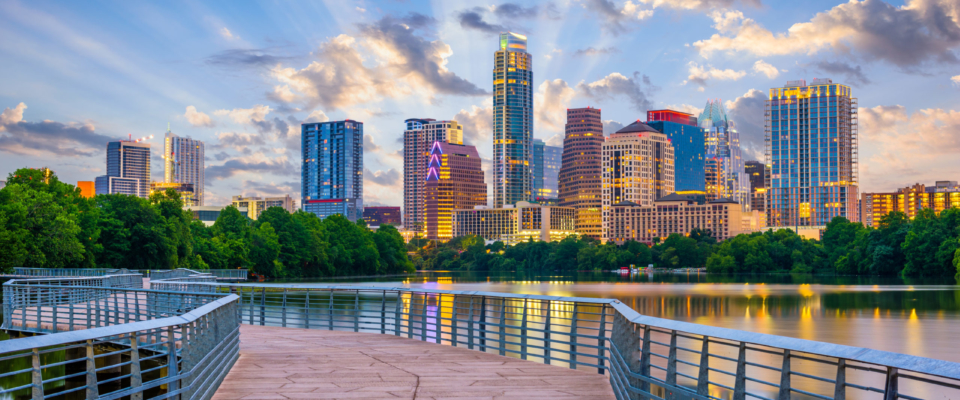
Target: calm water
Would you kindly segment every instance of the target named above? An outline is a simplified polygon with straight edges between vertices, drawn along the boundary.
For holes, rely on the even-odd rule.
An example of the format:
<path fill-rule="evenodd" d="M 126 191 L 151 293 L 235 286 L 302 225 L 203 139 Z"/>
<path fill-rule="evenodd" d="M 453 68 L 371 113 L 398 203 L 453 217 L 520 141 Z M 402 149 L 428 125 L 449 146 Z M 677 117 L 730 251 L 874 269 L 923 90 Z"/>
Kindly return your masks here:
<path fill-rule="evenodd" d="M 862 277 L 825 277 L 778 275 L 748 276 L 724 276 L 701 273 L 622 276 L 614 273 L 588 273 L 565 276 L 507 275 L 431 272 L 408 277 L 371 278 L 326 280 L 339 283 L 362 282 L 372 285 L 405 286 L 452 290 L 470 290 L 619 299 L 643 314 L 708 325 L 882 350 L 960 362 L 960 347 L 956 344 L 960 330 L 960 287 L 953 278 L 905 280 L 897 278 Z"/>

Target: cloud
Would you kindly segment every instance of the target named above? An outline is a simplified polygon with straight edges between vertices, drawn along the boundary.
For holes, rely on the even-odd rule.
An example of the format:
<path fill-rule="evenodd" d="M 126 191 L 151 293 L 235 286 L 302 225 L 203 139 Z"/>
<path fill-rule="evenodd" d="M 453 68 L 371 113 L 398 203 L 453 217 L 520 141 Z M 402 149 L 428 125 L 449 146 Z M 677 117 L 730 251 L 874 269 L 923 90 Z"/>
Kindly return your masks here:
<path fill-rule="evenodd" d="M 563 141 L 565 137 L 565 133 L 557 133 L 545 141 L 546 146 L 562 147 L 563 145 Z"/>
<path fill-rule="evenodd" d="M 728 8 L 738 3 L 758 8 L 762 6 L 761 0 L 745 0 L 741 1 L 735 0 L 639 0 L 640 3 L 649 5 L 654 8 L 662 8 L 660 7 L 682 10 L 702 10 L 720 8 Z"/>
<path fill-rule="evenodd" d="M 566 110 L 570 102 L 576 93 L 563 79 L 545 80 L 539 87 L 537 91 L 534 95 L 534 101 L 535 119 L 534 126 L 536 126 L 538 131 L 559 132 L 563 132 L 566 120 Z"/>
<path fill-rule="evenodd" d="M 210 166 L 206 168 L 205 175 L 209 181 L 226 179 L 238 174 L 269 174 L 281 176 L 295 176 L 299 175 L 299 170 L 289 160 L 286 156 L 274 157 L 267 157 L 261 153 L 257 153 L 250 156 L 232 159 L 227 161 L 221 165 Z"/>
<path fill-rule="evenodd" d="M 490 23 L 483 20 L 484 9 L 478 7 L 472 9 L 460 12 L 457 16 L 459 23 L 462 28 L 476 30 L 490 34 L 499 34 L 500 32 L 509 31 L 510 29 L 504 26 Z"/>
<path fill-rule="evenodd" d="M 492 117 L 493 119 L 492 107 L 488 106 L 484 107 L 473 105 L 470 110 L 462 109 L 452 118 L 463 125 L 464 143 L 469 145 L 478 146 L 486 144 L 492 133 Z"/>
<path fill-rule="evenodd" d="M 205 59 L 205 63 L 209 65 L 226 67 L 230 68 L 241 67 L 270 67 L 286 61 L 294 59 L 296 57 L 278 56 L 267 53 L 273 49 L 228 49 L 210 56 Z"/>
<path fill-rule="evenodd" d="M 245 180 L 243 184 L 244 188 L 242 193 L 246 196 L 280 196 L 289 195 L 296 200 L 300 197 L 300 182 L 287 181 L 278 183 L 248 180 Z"/>
<path fill-rule="evenodd" d="M 375 153 L 380 151 L 381 147 L 375 143 L 373 137 L 366 133 L 363 137 L 363 148 L 364 152 Z"/>
<path fill-rule="evenodd" d="M 239 35 L 234 35 L 228 28 L 224 27 L 223 27 L 219 30 L 219 34 L 225 39 L 230 40 L 238 40 L 240 39 Z"/>
<path fill-rule="evenodd" d="M 574 53 L 574 57 L 594 56 L 601 55 L 607 55 L 611 54 L 620 53 L 620 50 L 613 47 L 600 48 L 598 49 L 591 46 L 585 49 L 579 49 Z"/>
<path fill-rule="evenodd" d="M 364 183 L 369 182 L 381 186 L 401 186 L 402 182 L 401 175 L 397 170 L 392 168 L 386 171 L 380 170 L 374 171 L 364 168 Z"/>
<path fill-rule="evenodd" d="M 26 104 L 22 102 L 13 108 L 5 108 L 0 115 L 0 151 L 15 154 L 37 156 L 48 154 L 68 157 L 91 156 L 103 150 L 108 142 L 115 139 L 96 133 L 94 124 L 90 122 L 81 123 L 75 122 L 63 123 L 47 120 L 39 122 L 24 121 L 24 111 L 28 108 Z"/>
<path fill-rule="evenodd" d="M 760 56 L 800 54 L 813 54 L 827 50 L 850 56 L 882 60 L 907 70 L 929 63 L 957 63 L 958 59 L 955 51 L 960 44 L 960 4 L 955 0 L 908 0 L 906 5 L 897 7 L 878 0 L 854 0 L 817 14 L 808 22 L 794 24 L 784 32 L 775 34 L 738 11 L 715 11 L 711 13 L 717 33 L 706 39 L 693 43 L 703 57 L 707 57 L 717 52 L 748 53 Z"/>
<path fill-rule="evenodd" d="M 691 61 L 688 65 L 689 69 L 688 70 L 689 74 L 687 80 L 681 84 L 685 84 L 691 82 L 702 87 L 707 86 L 707 81 L 711 79 L 716 80 L 737 80 L 746 75 L 746 71 L 737 71 L 730 69 L 720 70 L 708 65 L 702 66 L 699 65 L 695 62 Z"/>
<path fill-rule="evenodd" d="M 830 61 L 822 61 L 814 64 L 813 67 L 824 72 L 834 74 L 840 74 L 846 77 L 846 83 L 853 85 L 864 85 L 872 83 L 863 73 L 860 65 L 855 67 L 846 63 L 838 61 L 834 62 Z"/>
<path fill-rule="evenodd" d="M 511 19 L 532 18 L 537 17 L 540 11 L 539 7 L 536 5 L 528 7 L 524 7 L 513 3 L 505 3 L 494 7 L 494 12 L 498 17 Z M 546 3 L 548 7 L 552 7 L 552 3 Z"/>
<path fill-rule="evenodd" d="M 343 34 L 321 44 L 316 54 L 317 60 L 303 69 L 299 69 L 278 65 L 271 69 L 271 74 L 279 83 L 269 97 L 279 102 L 305 101 L 310 108 L 320 104 L 327 110 L 344 108 L 359 104 L 407 95 L 414 92 L 431 97 L 437 95 L 478 96 L 489 93 L 445 68 L 448 59 L 453 53 L 451 47 L 439 40 L 429 41 L 423 38 L 421 31 L 434 24 L 434 19 L 418 14 L 412 14 L 404 18 L 384 17 L 375 23 L 358 25 L 359 34 L 356 38 Z M 371 60 L 365 60 L 361 54 L 370 55 Z"/>
<path fill-rule="evenodd" d="M 318 109 L 310 113 L 301 123 L 310 123 L 327 122 L 331 120 L 322 110 Z"/>
<path fill-rule="evenodd" d="M 491 12 L 496 18 L 510 22 L 514 25 L 517 21 L 527 19 L 533 19 L 542 16 L 553 19 L 559 19 L 559 12 L 554 4 L 549 1 L 543 4 L 526 7 L 512 3 L 504 3 L 500 5 L 494 5 L 487 7 L 475 7 L 461 11 L 456 14 L 457 20 L 462 28 L 475 30 L 490 34 L 497 34 L 507 31 L 517 31 L 518 29 L 514 27 L 485 21 L 484 16 Z"/>
<path fill-rule="evenodd" d="M 772 65 L 761 60 L 757 60 L 753 66 L 753 71 L 758 74 L 762 74 L 766 75 L 770 79 L 774 79 L 779 76 L 780 72 L 777 68 Z"/>
<path fill-rule="evenodd" d="M 695 116 L 698 116 L 702 110 L 702 108 L 687 104 L 681 104 L 677 105 L 672 104 L 664 106 L 665 110 L 666 109 L 683 112 L 685 113 L 692 114 Z"/>
<path fill-rule="evenodd" d="M 218 116 L 228 116 L 235 122 L 239 124 L 250 124 L 264 120 L 267 114 L 272 110 L 269 106 L 261 105 L 255 105 L 254 107 L 247 109 L 236 108 L 232 110 L 217 110 L 213 113 Z"/>
<path fill-rule="evenodd" d="M 951 78 L 951 81 L 955 84 L 960 84 L 960 75 L 956 75 Z"/>
<path fill-rule="evenodd" d="M 635 3 L 628 1 L 619 7 L 610 0 L 586 0 L 582 2 L 582 6 L 602 19 L 603 23 L 602 28 L 611 33 L 617 35 L 630 31 L 636 27 L 635 22 L 643 20 L 652 16 L 654 12 L 652 9 L 641 9 L 640 3 Z"/>
<path fill-rule="evenodd" d="M 649 77 L 643 75 L 642 77 L 638 72 L 634 72 L 633 76 L 629 78 L 617 72 L 614 72 L 599 80 L 590 83 L 580 82 L 576 87 L 578 94 L 599 101 L 611 99 L 615 96 L 622 95 L 627 97 L 635 109 L 639 111 L 644 112 L 650 108 L 651 104 L 648 98 L 648 93 L 659 89 L 651 84 Z"/>
<path fill-rule="evenodd" d="M 214 148 L 230 148 L 245 154 L 252 154 L 252 146 L 262 146 L 266 144 L 264 140 L 260 135 L 247 133 L 227 132 L 221 132 L 217 134 L 218 141 Z"/>
<path fill-rule="evenodd" d="M 743 95 L 731 101 L 727 101 L 724 105 L 740 136 L 741 147 L 746 155 L 748 155 L 761 160 L 765 150 L 765 122 L 764 111 L 767 95 L 759 90 L 751 89 Z"/>
<path fill-rule="evenodd" d="M 623 128 L 625 125 L 619 122 L 612 120 L 603 120 L 603 135 L 608 136 Z"/>
<path fill-rule="evenodd" d="M 208 115 L 202 112 L 197 111 L 196 107 L 191 105 L 186 107 L 186 111 L 184 116 L 191 125 L 195 127 L 213 127 L 215 124 Z"/>

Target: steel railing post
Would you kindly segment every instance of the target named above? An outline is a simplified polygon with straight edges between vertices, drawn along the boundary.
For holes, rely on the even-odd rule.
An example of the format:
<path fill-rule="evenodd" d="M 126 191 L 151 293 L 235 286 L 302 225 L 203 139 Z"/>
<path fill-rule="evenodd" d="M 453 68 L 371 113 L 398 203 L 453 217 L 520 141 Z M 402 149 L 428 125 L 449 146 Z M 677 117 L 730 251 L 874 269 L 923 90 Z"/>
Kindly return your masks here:
<path fill-rule="evenodd" d="M 551 363 L 551 301 L 546 299 L 545 304 L 546 312 L 545 310 L 544 333 L 543 345 L 544 349 L 544 360 L 545 364 L 550 365 Z"/>
<path fill-rule="evenodd" d="M 744 400 L 746 396 L 746 343 L 741 341 L 739 344 L 738 358 L 736 370 L 733 400 Z"/>
<path fill-rule="evenodd" d="M 360 315 L 361 311 L 359 303 L 359 290 L 355 290 L 354 313 L 354 332 L 359 332 L 359 327 Z"/>
<path fill-rule="evenodd" d="M 180 372 L 179 374 L 178 361 L 176 351 L 176 341 L 174 331 L 174 326 L 167 327 L 167 378 L 175 378 L 168 383 L 168 393 L 170 392 L 177 391 L 180 387 L 179 382 Z M 179 396 L 175 396 L 174 399 L 180 398 Z"/>
<path fill-rule="evenodd" d="M 385 335 L 386 327 L 386 302 L 385 304 L 386 296 L 386 292 L 385 289 L 382 293 L 381 299 L 380 322 L 380 333 Z"/>
<path fill-rule="evenodd" d="M 605 370 L 605 362 L 606 356 L 605 352 L 606 346 L 606 315 L 607 305 L 601 305 L 601 312 L 599 324 L 598 355 L 598 374 L 604 374 Z"/>
<path fill-rule="evenodd" d="M 643 339 L 640 358 L 640 369 L 639 374 L 646 378 L 650 378 L 651 376 L 650 372 L 651 366 L 651 327 L 648 325 L 644 325 L 643 332 Z M 649 393 L 650 391 L 650 382 L 644 379 L 640 384 L 642 391 Z"/>
<path fill-rule="evenodd" d="M 398 291 L 397 292 L 397 299 L 395 305 L 395 309 L 393 321 L 394 321 L 394 335 L 400 338 L 403 317 L 402 313 L 403 299 L 403 293 Z"/>
<path fill-rule="evenodd" d="M 304 320 L 304 329 L 310 329 L 310 292 L 311 292 L 308 288 L 305 292 Z"/>
<path fill-rule="evenodd" d="M 520 340 L 521 344 L 521 350 L 520 355 L 522 360 L 527 360 L 527 324 L 528 300 L 523 298 L 523 304 L 521 320 L 521 336 Z"/>
<path fill-rule="evenodd" d="M 32 379 L 32 400 L 44 400 L 44 392 L 42 374 L 40 354 L 39 351 L 40 349 L 36 347 L 32 349 L 32 355 L 31 359 L 32 363 L 32 369 L 31 373 Z"/>
<path fill-rule="evenodd" d="M 93 340 L 87 340 L 85 348 L 86 350 L 86 371 L 85 375 L 86 379 L 86 399 L 95 399 L 99 397 L 98 384 L 96 371 L 95 350 L 93 344 Z"/>
<path fill-rule="evenodd" d="M 474 331 L 475 327 L 474 316 L 474 296 L 470 295 L 469 298 L 469 307 L 467 323 L 468 335 L 467 346 L 468 344 L 468 349 L 473 350 L 475 341 Z"/>
<path fill-rule="evenodd" d="M 898 385 L 898 369 L 894 367 L 887 367 L 885 386 L 883 400 L 894 400 L 898 399 L 899 390 Z"/>
<path fill-rule="evenodd" d="M 282 296 L 281 317 L 281 326 L 286 328 L 287 324 L 287 289 L 284 289 L 283 292 Z"/>
<path fill-rule="evenodd" d="M 572 369 L 577 369 L 577 341 L 578 303 L 574 301 L 573 307 L 573 311 L 571 319 L 571 323 L 569 335 L 569 342 L 570 356 L 569 367 Z"/>
<path fill-rule="evenodd" d="M 266 291 L 266 287 L 263 287 L 261 291 L 260 314 L 260 325 L 263 326 L 265 325 L 265 315 L 266 309 L 265 311 L 266 305 L 265 307 Z"/>
<path fill-rule="evenodd" d="M 786 349 L 784 351 L 781 370 L 781 377 L 778 398 L 778 400 L 789 400 L 791 397 L 791 356 L 790 350 Z"/>
<path fill-rule="evenodd" d="M 502 357 L 506 355 L 506 321 L 505 319 L 506 315 L 506 298 L 500 298 L 500 308 L 499 331 L 499 353 Z"/>
<path fill-rule="evenodd" d="M 479 333 L 480 337 L 479 342 L 479 351 L 486 352 L 486 296 L 481 296 L 480 312 L 479 325 Z"/>
<path fill-rule="evenodd" d="M 838 359 L 837 375 L 836 376 L 835 383 L 834 400 L 845 400 L 846 396 L 846 360 L 841 358 L 842 359 Z"/>
<path fill-rule="evenodd" d="M 130 339 L 130 357 L 131 363 L 130 372 L 130 378 L 131 388 L 138 388 L 142 386 L 142 376 L 139 357 L 138 336 L 136 332 L 127 335 Z M 139 390 L 138 392 L 131 394 L 131 400 L 143 400 L 143 393 Z"/>
<path fill-rule="evenodd" d="M 330 288 L 330 295 L 329 299 L 327 316 L 328 318 L 328 330 L 333 331 L 334 307 L 334 290 Z"/>
<path fill-rule="evenodd" d="M 670 339 L 670 345 L 667 363 L 666 382 L 669 387 L 665 388 L 667 391 L 666 398 L 669 400 L 676 398 L 677 384 L 677 330 L 671 330 Z"/>
<path fill-rule="evenodd" d="M 458 333 L 457 300 L 457 296 L 455 293 L 452 300 L 451 317 L 450 321 L 451 321 L 451 344 L 454 348 L 458 346 Z"/>

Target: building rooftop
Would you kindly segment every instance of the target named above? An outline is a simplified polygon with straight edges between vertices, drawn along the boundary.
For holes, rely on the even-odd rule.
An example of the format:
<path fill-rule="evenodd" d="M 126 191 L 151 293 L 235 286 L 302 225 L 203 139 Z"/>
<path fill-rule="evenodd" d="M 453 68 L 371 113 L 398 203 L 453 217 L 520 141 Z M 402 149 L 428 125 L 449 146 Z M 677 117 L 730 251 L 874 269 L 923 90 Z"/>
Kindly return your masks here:
<path fill-rule="evenodd" d="M 728 198 L 722 198 L 710 201 L 709 203 L 712 204 L 739 204 L 737 201 L 731 198 L 727 197 Z"/>
<path fill-rule="evenodd" d="M 645 132 L 662 133 L 644 123 L 637 120 L 637 121 L 615 132 L 616 134 L 625 133 L 641 133 Z"/>

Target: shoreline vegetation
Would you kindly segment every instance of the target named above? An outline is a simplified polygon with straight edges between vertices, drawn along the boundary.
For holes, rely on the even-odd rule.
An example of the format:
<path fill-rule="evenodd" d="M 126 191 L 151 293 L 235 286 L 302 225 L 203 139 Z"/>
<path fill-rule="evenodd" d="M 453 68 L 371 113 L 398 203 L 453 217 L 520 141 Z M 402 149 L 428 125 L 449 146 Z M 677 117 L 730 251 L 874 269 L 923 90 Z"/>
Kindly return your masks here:
<path fill-rule="evenodd" d="M 174 190 L 152 194 L 149 199 L 123 195 L 101 195 L 85 199 L 74 186 L 59 181 L 55 174 L 24 168 L 11 173 L 0 195 L 0 271 L 7 272 L 16 267 L 52 268 L 205 269 L 246 268 L 264 279 L 286 279 L 407 274 L 417 271 L 450 271 L 540 273 L 571 273 L 581 271 L 611 271 L 630 266 L 671 270 L 704 268 L 708 273 L 776 273 L 919 277 L 957 276 L 960 265 L 960 208 L 947 209 L 939 214 L 923 208 L 912 221 L 899 211 L 880 218 L 880 227 L 875 229 L 837 217 L 828 224 L 820 240 L 808 240 L 787 229 L 743 234 L 719 243 L 708 231 L 696 229 L 686 235 L 674 234 L 650 246 L 632 240 L 620 245 L 574 235 L 555 242 L 528 241 L 509 247 L 500 242 L 489 244 L 475 235 L 454 238 L 444 243 L 415 237 L 406 244 L 397 229 L 387 224 L 371 231 L 362 220 L 354 223 L 337 214 L 322 220 L 301 210 L 291 214 L 278 206 L 264 211 L 255 222 L 245 217 L 235 207 L 226 207 L 211 228 L 194 219 Z"/>

